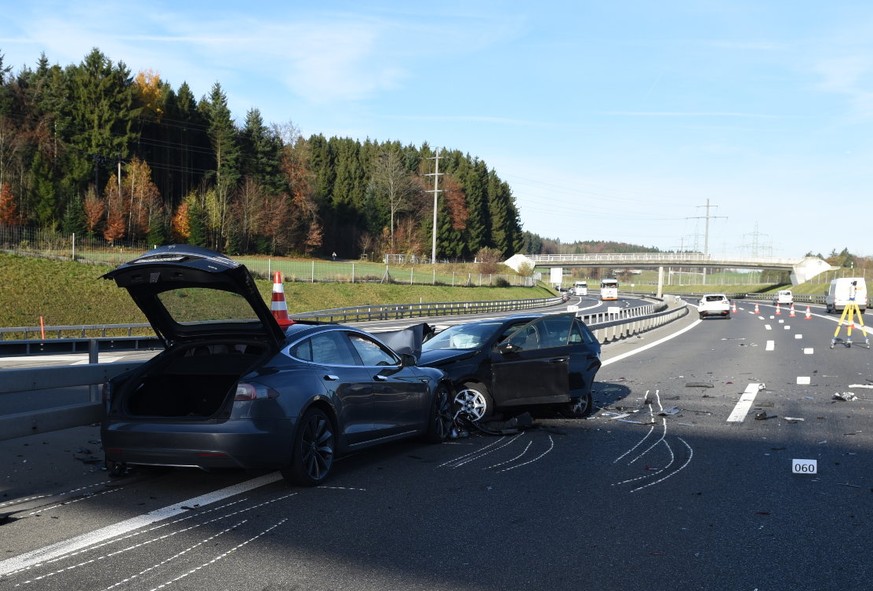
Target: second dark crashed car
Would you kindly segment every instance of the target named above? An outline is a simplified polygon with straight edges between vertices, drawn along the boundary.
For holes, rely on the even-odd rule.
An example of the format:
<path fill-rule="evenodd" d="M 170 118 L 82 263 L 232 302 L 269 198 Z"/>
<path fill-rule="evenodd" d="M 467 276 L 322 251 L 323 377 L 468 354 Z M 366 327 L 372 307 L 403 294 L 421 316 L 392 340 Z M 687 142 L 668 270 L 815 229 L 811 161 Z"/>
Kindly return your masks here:
<path fill-rule="evenodd" d="M 592 411 L 592 387 L 596 373 L 601 366 L 599 342 L 587 326 L 572 313 L 558 314 L 528 314 L 470 322 L 452 326 L 424 342 L 418 364 L 438 368 L 446 372 L 456 387 L 455 404 L 472 420 L 487 418 L 497 411 L 552 404 L 568 417 L 585 417 Z"/>

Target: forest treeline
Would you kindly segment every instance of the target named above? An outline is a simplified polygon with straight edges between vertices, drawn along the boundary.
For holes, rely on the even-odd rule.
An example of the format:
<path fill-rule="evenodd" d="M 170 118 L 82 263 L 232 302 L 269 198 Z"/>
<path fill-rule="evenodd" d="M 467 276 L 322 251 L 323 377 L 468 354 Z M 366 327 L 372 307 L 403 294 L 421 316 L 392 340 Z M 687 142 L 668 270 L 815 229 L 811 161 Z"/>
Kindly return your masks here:
<path fill-rule="evenodd" d="M 119 241 L 186 242 L 210 247 L 229 253 L 252 253 L 357 256 L 403 253 L 429 257 L 432 248 L 436 151 L 432 147 L 314 135 L 304 139 L 292 124 L 266 124 L 257 108 L 249 110 L 241 126 L 234 121 L 223 89 L 218 81 L 199 101 L 185 81 L 175 89 L 150 70 L 133 75 L 123 62 L 114 63 L 95 47 L 79 64 L 60 67 L 41 55 L 35 67 L 15 72 L 0 59 L 0 224 L 40 227 Z M 441 259 L 470 259 L 485 250 L 503 258 L 526 248 L 519 212 L 509 185 L 481 160 L 457 150 L 439 151 L 437 226 L 437 256 Z"/>
<path fill-rule="evenodd" d="M 218 82 L 199 100 L 185 81 L 175 89 L 152 70 L 133 74 L 123 62 L 114 63 L 96 47 L 78 64 L 52 65 L 43 53 L 35 65 L 14 73 L 0 50 L 0 226 L 22 226 L 102 238 L 110 242 L 158 244 L 184 242 L 210 247 L 231 254 L 251 253 L 378 258 L 389 252 L 428 258 L 432 251 L 435 177 L 439 188 L 436 224 L 436 254 L 439 260 L 496 260 L 520 252 L 532 254 L 659 251 L 655 248 L 615 242 L 585 241 L 565 243 L 524 231 L 512 188 L 480 159 L 456 149 L 440 150 L 437 176 L 437 151 L 429 145 L 413 146 L 394 142 L 331 137 L 316 134 L 304 139 L 292 123 L 266 123 L 257 108 L 248 111 L 241 125 L 232 118 L 226 95 Z M 826 258 L 838 266 L 866 267 L 870 262 L 844 251 Z"/>

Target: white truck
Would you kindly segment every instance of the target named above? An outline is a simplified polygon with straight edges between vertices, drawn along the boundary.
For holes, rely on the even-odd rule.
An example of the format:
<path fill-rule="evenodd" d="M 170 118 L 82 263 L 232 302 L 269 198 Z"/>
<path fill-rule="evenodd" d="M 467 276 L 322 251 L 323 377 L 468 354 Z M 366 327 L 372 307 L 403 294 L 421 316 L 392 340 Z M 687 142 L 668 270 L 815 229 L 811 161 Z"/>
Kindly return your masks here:
<path fill-rule="evenodd" d="M 866 282 L 863 277 L 845 277 L 833 279 L 830 283 L 829 288 L 825 295 L 825 299 L 826 309 L 828 313 L 835 312 L 842 312 L 853 300 L 857 305 L 859 310 L 863 315 L 867 306 L 867 293 Z"/>

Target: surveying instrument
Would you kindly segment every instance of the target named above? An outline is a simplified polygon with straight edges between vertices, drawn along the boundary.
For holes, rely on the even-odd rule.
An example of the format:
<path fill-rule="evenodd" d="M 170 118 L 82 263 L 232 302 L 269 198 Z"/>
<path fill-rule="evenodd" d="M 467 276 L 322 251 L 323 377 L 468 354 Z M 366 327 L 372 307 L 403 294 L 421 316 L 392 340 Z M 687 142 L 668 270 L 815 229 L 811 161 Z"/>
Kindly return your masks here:
<path fill-rule="evenodd" d="M 849 303 L 845 306 L 834 334 L 830 348 L 833 349 L 838 341 L 842 341 L 837 337 L 844 323 L 847 325 L 847 337 L 844 343 L 846 347 L 851 347 L 852 343 L 852 331 L 854 324 L 854 317 L 857 313 L 857 318 L 864 336 L 865 345 L 869 350 L 870 346 L 865 327 L 861 311 L 855 299 L 857 282 L 852 280 L 850 290 Z"/>

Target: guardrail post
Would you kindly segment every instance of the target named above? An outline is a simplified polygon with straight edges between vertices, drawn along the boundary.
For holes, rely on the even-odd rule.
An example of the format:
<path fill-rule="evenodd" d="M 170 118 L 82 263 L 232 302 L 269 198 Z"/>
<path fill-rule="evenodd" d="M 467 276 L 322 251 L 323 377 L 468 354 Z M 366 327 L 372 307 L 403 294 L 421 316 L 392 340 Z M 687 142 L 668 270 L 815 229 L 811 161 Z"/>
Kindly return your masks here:
<path fill-rule="evenodd" d="M 89 341 L 88 348 L 89 364 L 98 364 L 99 348 L 99 342 L 95 339 L 90 339 Z M 99 386 L 96 384 L 89 384 L 90 402 L 97 402 L 100 400 L 99 395 Z"/>

